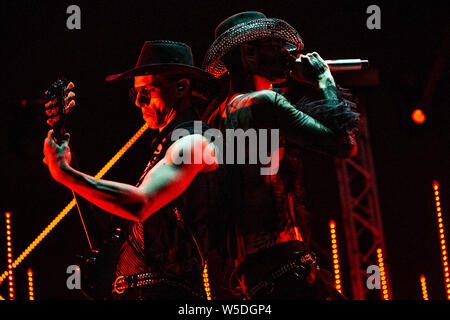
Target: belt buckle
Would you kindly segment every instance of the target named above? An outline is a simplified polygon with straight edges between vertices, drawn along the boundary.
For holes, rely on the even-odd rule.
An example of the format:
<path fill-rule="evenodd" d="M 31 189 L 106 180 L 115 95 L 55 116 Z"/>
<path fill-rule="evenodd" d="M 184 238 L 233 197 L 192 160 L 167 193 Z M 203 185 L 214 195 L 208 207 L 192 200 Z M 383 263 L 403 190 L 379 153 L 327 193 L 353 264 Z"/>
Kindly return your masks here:
<path fill-rule="evenodd" d="M 301 266 L 303 270 L 304 274 L 304 280 L 307 285 L 311 286 L 314 282 L 316 278 L 316 272 L 319 267 L 318 267 L 317 263 L 317 259 L 314 253 L 309 253 L 301 257 L 300 261 L 302 264 Z"/>
<path fill-rule="evenodd" d="M 316 262 L 316 258 L 314 254 L 309 253 L 305 255 L 304 255 L 300 258 L 300 262 L 303 263 L 309 262 L 314 263 Z"/>
<path fill-rule="evenodd" d="M 116 278 L 116 279 L 113 286 L 114 287 L 113 292 L 117 292 L 115 293 L 120 294 L 124 293 L 125 289 L 126 289 L 128 288 L 128 284 L 124 276 L 120 276 Z"/>

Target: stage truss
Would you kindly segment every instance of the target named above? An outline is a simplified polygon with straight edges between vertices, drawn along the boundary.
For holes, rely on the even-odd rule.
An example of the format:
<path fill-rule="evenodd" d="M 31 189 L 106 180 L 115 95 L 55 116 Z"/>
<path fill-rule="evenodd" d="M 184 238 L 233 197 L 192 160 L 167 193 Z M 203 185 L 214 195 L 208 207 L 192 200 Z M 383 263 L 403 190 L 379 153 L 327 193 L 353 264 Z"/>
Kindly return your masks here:
<path fill-rule="evenodd" d="M 385 300 L 392 299 L 392 292 L 390 285 L 386 260 L 387 255 L 385 243 L 373 161 L 370 143 L 368 126 L 364 113 L 364 102 L 359 100 L 359 110 L 362 114 L 359 132 L 357 139 L 358 149 L 357 155 L 350 159 L 336 159 L 335 163 L 340 195 L 342 214 L 342 223 L 344 227 L 349 267 L 350 280 L 352 292 L 352 299 L 357 300 L 373 299 L 376 295 Z M 368 289 L 367 280 L 371 275 L 367 273 L 367 268 L 372 265 L 377 266 L 384 271 L 384 279 L 381 279 L 381 286 L 379 290 Z M 384 265 L 379 266 L 379 256 L 378 252 L 382 252 L 384 257 Z"/>

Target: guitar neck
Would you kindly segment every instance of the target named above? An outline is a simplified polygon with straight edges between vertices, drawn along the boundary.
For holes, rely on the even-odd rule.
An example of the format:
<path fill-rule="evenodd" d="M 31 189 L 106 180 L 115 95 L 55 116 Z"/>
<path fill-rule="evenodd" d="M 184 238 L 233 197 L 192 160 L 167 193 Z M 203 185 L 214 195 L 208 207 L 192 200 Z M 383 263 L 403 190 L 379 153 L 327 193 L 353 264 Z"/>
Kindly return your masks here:
<path fill-rule="evenodd" d="M 66 132 L 66 107 L 67 109 L 66 100 L 66 92 L 65 83 L 61 80 L 59 85 L 55 93 L 57 98 L 57 119 L 59 120 L 53 122 L 52 127 L 54 132 L 54 136 L 57 143 L 60 145 Z"/>

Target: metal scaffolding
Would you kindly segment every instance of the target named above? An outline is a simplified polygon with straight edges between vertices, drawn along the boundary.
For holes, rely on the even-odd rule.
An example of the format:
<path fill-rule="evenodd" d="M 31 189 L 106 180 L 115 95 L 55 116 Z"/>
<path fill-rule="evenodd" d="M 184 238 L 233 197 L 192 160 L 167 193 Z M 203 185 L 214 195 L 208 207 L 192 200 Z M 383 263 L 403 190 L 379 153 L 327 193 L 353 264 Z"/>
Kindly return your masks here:
<path fill-rule="evenodd" d="M 363 300 L 377 298 L 383 298 L 382 290 L 370 290 L 366 284 L 368 278 L 371 274 L 367 274 L 367 267 L 371 265 L 378 266 L 377 255 L 377 249 L 381 249 L 384 257 L 387 257 L 377 190 L 377 187 L 367 124 L 364 113 L 364 101 L 359 101 L 359 110 L 362 114 L 360 131 L 357 139 L 358 153 L 353 159 L 335 159 L 336 170 L 339 187 L 343 221 L 346 243 L 353 300 Z M 386 274 L 385 288 L 389 293 L 389 298 L 392 298 L 387 266 L 384 262 L 384 270 Z"/>

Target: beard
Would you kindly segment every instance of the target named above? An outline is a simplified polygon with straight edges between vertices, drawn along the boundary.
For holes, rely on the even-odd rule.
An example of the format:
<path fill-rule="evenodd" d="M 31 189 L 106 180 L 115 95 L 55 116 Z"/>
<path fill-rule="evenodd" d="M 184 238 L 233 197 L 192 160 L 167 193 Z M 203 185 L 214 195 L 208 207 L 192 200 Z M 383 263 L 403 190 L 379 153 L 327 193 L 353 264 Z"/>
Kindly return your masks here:
<path fill-rule="evenodd" d="M 147 108 L 142 110 L 144 119 L 150 129 L 159 129 L 165 127 L 170 121 L 175 114 L 175 110 L 168 106 L 163 106 L 162 108 L 154 107 Z"/>

